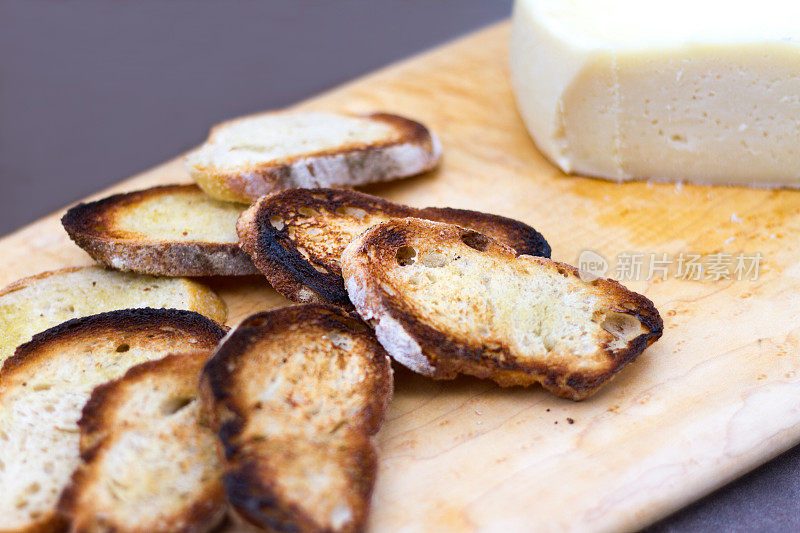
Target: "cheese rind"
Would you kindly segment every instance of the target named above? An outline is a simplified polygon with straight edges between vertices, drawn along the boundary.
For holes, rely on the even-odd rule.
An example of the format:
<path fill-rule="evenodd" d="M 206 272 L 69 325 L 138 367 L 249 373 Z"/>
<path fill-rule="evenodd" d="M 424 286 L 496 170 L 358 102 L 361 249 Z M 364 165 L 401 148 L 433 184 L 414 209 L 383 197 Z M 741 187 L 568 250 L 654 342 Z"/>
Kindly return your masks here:
<path fill-rule="evenodd" d="M 518 0 L 515 6 L 511 51 L 512 80 L 520 111 L 528 129 L 542 153 L 566 172 L 620 180 L 634 179 L 687 180 L 701 183 L 761 186 L 800 187 L 800 13 L 800 6 L 777 0 L 766 0 L 758 5 L 731 2 L 692 2 L 676 0 L 662 13 L 652 13 L 652 3 L 629 0 Z M 712 7 L 729 10 L 713 17 Z"/>

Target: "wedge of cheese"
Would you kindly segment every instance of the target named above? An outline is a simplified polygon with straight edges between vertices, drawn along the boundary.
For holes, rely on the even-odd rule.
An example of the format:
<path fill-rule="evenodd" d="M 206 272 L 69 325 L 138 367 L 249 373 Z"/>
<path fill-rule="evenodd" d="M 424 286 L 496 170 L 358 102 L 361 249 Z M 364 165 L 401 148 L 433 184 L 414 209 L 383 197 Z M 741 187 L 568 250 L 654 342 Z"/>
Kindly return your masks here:
<path fill-rule="evenodd" d="M 685 180 L 709 184 L 737 184 L 761 187 L 800 187 L 800 2 L 792 0 L 672 0 L 666 3 L 637 0 L 517 0 L 514 11 L 511 50 L 512 81 L 520 110 L 529 131 L 541 151 L 565 172 L 622 180 L 632 179 Z"/>

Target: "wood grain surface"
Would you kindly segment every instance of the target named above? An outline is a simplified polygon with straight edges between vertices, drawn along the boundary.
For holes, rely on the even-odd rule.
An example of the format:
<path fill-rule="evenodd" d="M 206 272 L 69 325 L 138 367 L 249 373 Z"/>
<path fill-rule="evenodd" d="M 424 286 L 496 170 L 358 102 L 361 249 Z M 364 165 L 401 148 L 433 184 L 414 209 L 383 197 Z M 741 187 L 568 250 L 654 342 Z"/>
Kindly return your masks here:
<path fill-rule="evenodd" d="M 439 132 L 444 148 L 443 166 L 436 172 L 392 184 L 367 188 L 369 192 L 416 206 L 438 205 L 483 210 L 521 219 L 539 229 L 551 242 L 554 259 L 575 263 L 580 252 L 590 248 L 613 263 L 620 253 L 762 254 L 759 279 L 691 281 L 677 278 L 625 281 L 626 286 L 643 293 L 655 302 L 665 320 L 665 336 L 598 394 L 581 404 L 557 399 L 537 387 L 506 389 L 473 378 L 438 383 L 396 368 L 396 392 L 386 425 L 379 434 L 380 466 L 370 523 L 371 530 L 605 531 L 638 529 L 694 500 L 800 441 L 800 292 L 800 264 L 797 259 L 800 201 L 799 192 L 649 183 L 620 184 L 563 175 L 540 155 L 522 127 L 509 85 L 507 58 L 508 26 L 503 23 L 416 58 L 385 69 L 299 105 L 308 108 L 360 111 L 385 110 L 417 117 Z M 69 242 L 58 222 L 59 212 L 0 240 L 0 284 L 50 268 L 90 263 L 89 257 Z M 209 280 L 229 304 L 231 325 L 252 312 L 288 303 L 257 276 L 243 280 Z M 189 180 L 177 159 L 97 194 Z"/>

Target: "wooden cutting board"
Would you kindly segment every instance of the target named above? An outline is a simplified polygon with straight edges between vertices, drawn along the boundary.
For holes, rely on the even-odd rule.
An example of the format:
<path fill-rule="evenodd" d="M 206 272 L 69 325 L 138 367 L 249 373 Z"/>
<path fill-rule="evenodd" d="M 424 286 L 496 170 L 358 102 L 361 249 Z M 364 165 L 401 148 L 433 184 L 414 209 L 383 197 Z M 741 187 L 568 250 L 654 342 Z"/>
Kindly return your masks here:
<path fill-rule="evenodd" d="M 507 57 L 508 25 L 504 23 L 361 79 L 299 105 L 304 108 L 393 111 L 421 119 L 439 133 L 445 150 L 441 170 L 393 184 L 371 188 L 367 191 L 416 206 L 438 205 L 484 210 L 520 219 L 539 229 L 551 242 L 554 259 L 575 263 L 581 251 L 592 250 L 609 261 L 611 277 L 626 260 L 621 254 L 666 254 L 674 260 L 681 253 L 762 255 L 758 279 L 689 280 L 676 278 L 673 265 L 668 277 L 624 282 L 654 301 L 665 319 L 665 336 L 596 396 L 581 403 L 557 399 L 537 388 L 504 389 L 472 377 L 438 383 L 397 369 L 396 393 L 387 421 L 378 438 L 381 459 L 370 524 L 372 531 L 401 530 L 632 530 L 647 525 L 800 442 L 800 268 L 797 246 L 800 229 L 800 192 L 642 183 L 620 184 L 563 175 L 540 155 L 522 127 L 509 86 Z M 54 214 L 1 240 L 0 284 L 50 268 L 91 263 L 85 254 L 69 242 Z M 259 278 L 211 281 L 229 304 L 231 325 L 254 311 L 287 304 Z M 124 182 L 101 194 L 189 180 L 177 159 Z M 648 256 L 644 256 L 641 279 L 648 277 Z"/>

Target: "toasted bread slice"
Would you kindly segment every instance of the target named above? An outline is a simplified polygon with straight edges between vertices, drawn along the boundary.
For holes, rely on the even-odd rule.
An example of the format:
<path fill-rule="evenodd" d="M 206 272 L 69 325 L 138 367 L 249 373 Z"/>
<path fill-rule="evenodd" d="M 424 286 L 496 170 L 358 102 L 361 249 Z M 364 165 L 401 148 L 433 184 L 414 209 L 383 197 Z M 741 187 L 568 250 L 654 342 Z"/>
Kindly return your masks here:
<path fill-rule="evenodd" d="M 248 256 L 239 248 L 235 224 L 245 205 L 215 200 L 208 196 L 196 185 L 167 185 L 134 192 L 114 195 L 98 201 L 79 204 L 66 212 L 61 222 L 73 241 L 97 261 L 115 269 L 164 276 L 230 276 L 256 274 L 257 272 Z"/>
<path fill-rule="evenodd" d="M 392 220 L 369 229 L 346 248 L 341 261 L 348 293 L 360 315 L 375 326 L 378 339 L 396 361 L 419 373 L 441 379 L 450 379 L 461 373 L 492 379 L 503 386 L 539 383 L 558 396 L 579 400 L 589 396 L 660 337 L 664 325 L 651 301 L 610 279 L 582 280 L 576 268 L 544 258 L 516 255 L 514 250 L 481 233 L 447 224 L 409 218 Z"/>
<path fill-rule="evenodd" d="M 211 351 L 198 351 L 186 354 L 175 354 L 131 368 L 124 377 L 96 388 L 85 406 L 79 423 L 81 464 L 73 475 L 71 484 L 62 495 L 58 508 L 71 521 L 71 530 L 76 532 L 157 533 L 197 532 L 210 530 L 224 515 L 226 507 L 222 479 L 222 462 L 218 455 L 216 435 L 201 419 L 198 384 L 201 369 L 210 355 Z"/>
<path fill-rule="evenodd" d="M 245 117 L 223 123 L 213 128 L 205 144 L 185 157 L 186 167 L 193 178 L 208 195 L 221 200 L 249 203 L 266 194 L 290 187 L 321 187 L 354 186 L 411 176 L 434 168 L 439 162 L 441 149 L 437 138 L 424 126 L 407 118 L 384 113 L 362 115 L 313 111 L 281 111 Z"/>
<path fill-rule="evenodd" d="M 420 209 L 398 204 L 373 196 L 346 189 L 290 189 L 261 199 L 241 215 L 237 227 L 242 246 L 276 290 L 291 300 L 301 302 L 328 302 L 343 306 L 351 306 L 341 276 L 340 257 L 346 245 L 356 236 L 371 226 L 393 218 L 414 217 L 457 224 L 492 236 L 512 247 L 520 254 L 550 257 L 550 247 L 542 235 L 530 226 L 512 219 L 474 211 L 431 207 Z"/>
<path fill-rule="evenodd" d="M 69 483 L 73 472 L 80 462 L 78 421 L 84 406 L 96 386 L 121 377 L 131 367 L 146 361 L 162 358 L 172 351 L 212 350 L 225 333 L 219 325 L 195 312 L 160 309 L 137 309 L 117 311 L 75 319 L 38 334 L 29 342 L 19 347 L 14 356 L 6 360 L 0 374 L 0 486 L 3 490 L 0 500 L 0 531 L 31 532 L 56 531 L 64 526 L 64 520 L 56 513 L 60 493 Z"/>
<path fill-rule="evenodd" d="M 117 272 L 97 267 L 77 267 L 45 272 L 18 281 L 0 290 L 0 365 L 21 344 L 31 339 L 32 335 L 71 319 L 118 309 L 147 307 L 184 309 L 198 312 L 219 323 L 225 322 L 227 312 L 225 304 L 212 290 L 197 282 L 180 278 L 170 279 Z"/>
<path fill-rule="evenodd" d="M 201 396 L 222 441 L 227 463 L 225 486 L 228 499 L 238 517 L 251 525 L 272 531 L 319 531 L 342 532 L 360 531 L 364 526 L 376 471 L 376 452 L 370 437 L 380 428 L 393 390 L 390 359 L 365 324 L 333 306 L 301 305 L 250 316 L 228 336 L 205 367 L 201 381 Z"/>

